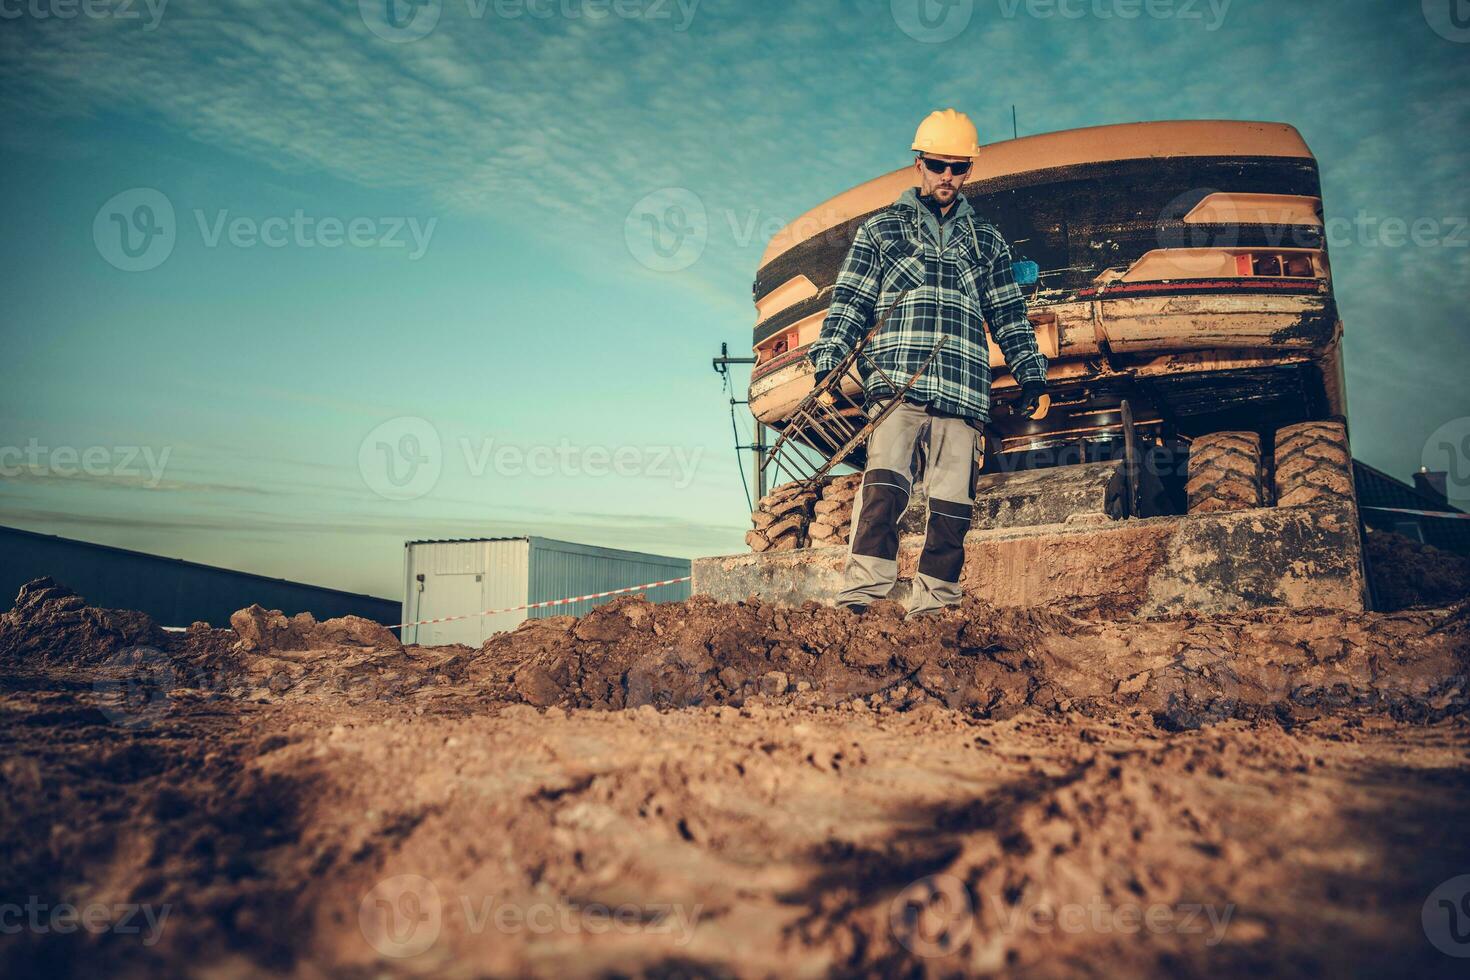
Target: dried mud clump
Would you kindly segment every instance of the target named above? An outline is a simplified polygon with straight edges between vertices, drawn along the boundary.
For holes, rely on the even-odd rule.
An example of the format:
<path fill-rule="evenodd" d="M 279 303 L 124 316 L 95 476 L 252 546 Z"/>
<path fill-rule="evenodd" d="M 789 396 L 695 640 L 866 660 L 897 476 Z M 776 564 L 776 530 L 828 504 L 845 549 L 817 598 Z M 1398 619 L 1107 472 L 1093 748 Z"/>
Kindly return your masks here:
<path fill-rule="evenodd" d="M 102 609 L 88 606 L 84 598 L 47 576 L 22 585 L 12 609 L 0 616 L 0 662 L 33 667 L 60 666 L 86 666 L 105 662 L 117 652 L 132 647 L 165 645 L 168 636 L 146 614 L 129 610 Z"/>
<path fill-rule="evenodd" d="M 304 650 L 348 646 L 401 650 L 402 644 L 393 632 L 380 624 L 357 616 L 333 618 L 318 623 L 308 611 L 288 617 L 276 610 L 266 610 L 257 604 L 236 612 L 230 617 L 231 626 L 240 638 L 240 648 L 248 652 L 268 650 Z"/>
<path fill-rule="evenodd" d="M 754 601 L 728 604 L 697 596 L 683 603 L 652 605 L 638 597 L 624 597 L 583 617 L 534 620 L 489 640 L 467 663 L 468 676 L 495 697 L 537 706 L 613 710 L 651 705 L 658 709 L 741 704 L 756 694 L 775 696 L 810 688 L 828 703 L 870 696 L 904 686 L 913 699 L 1002 719 L 1025 707 L 1104 712 L 1121 705 L 1153 711 L 1165 728 L 1192 729 L 1230 718 L 1276 717 L 1292 723 L 1336 711 L 1382 712 L 1409 719 L 1436 719 L 1470 708 L 1470 643 L 1466 637 L 1465 609 L 1412 611 L 1394 614 L 1308 614 L 1280 611 L 1217 617 L 1104 622 L 1035 609 L 999 609 L 972 599 L 938 617 L 905 621 L 897 604 L 877 603 L 864 617 L 811 603 L 794 610 Z"/>
<path fill-rule="evenodd" d="M 1365 540 L 1366 560 L 1378 608 L 1387 612 L 1420 606 L 1441 606 L 1453 604 L 1470 597 L 1470 560 L 1392 532 L 1369 530 Z"/>

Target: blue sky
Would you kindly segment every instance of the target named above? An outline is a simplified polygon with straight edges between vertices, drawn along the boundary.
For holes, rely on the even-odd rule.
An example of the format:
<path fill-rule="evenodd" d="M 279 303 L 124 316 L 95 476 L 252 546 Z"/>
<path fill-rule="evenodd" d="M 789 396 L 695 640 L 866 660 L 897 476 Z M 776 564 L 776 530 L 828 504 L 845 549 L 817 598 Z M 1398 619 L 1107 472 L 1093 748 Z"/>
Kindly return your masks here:
<path fill-rule="evenodd" d="M 1344 322 L 1355 453 L 1403 477 L 1436 445 L 1470 437 L 1467 367 L 1470 21 L 1464 0 L 1260 3 L 1247 0 L 917 0 L 765 3 L 731 0 L 422 0 L 385 18 L 383 1 L 141 0 L 121 8 L 29 0 L 4 6 L 0 35 L 5 291 L 0 400 L 0 523 L 397 598 L 404 539 L 528 533 L 685 556 L 740 551 L 747 523 L 725 397 L 708 361 L 723 340 L 743 353 L 751 328 L 750 282 L 770 232 L 834 193 L 906 162 L 913 127 L 932 108 L 954 105 L 978 120 L 983 142 L 1008 137 L 1015 102 L 1022 134 L 1170 117 L 1270 119 L 1296 124 L 1321 161 L 1327 214 L 1355 220 L 1332 254 Z M 653 251 L 643 214 L 679 215 L 696 233 L 673 255 Z M 1418 245 L 1391 231 L 1421 222 Z M 1470 469 L 1455 486 L 1470 497 Z"/>

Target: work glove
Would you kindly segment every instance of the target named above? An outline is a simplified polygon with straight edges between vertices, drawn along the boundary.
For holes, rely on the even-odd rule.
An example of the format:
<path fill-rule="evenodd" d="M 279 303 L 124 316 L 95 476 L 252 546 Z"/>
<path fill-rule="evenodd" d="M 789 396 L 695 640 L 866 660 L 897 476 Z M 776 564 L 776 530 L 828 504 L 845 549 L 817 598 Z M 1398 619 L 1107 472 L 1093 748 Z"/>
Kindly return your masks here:
<path fill-rule="evenodd" d="M 1040 407 L 1041 398 L 1046 392 L 1046 386 L 1044 382 L 1036 381 L 1028 381 L 1023 385 L 1019 408 L 1020 413 L 1028 418 L 1033 418 Z"/>
<path fill-rule="evenodd" d="M 832 373 L 830 369 L 817 369 L 814 373 L 814 390 L 820 388 L 822 384 Z M 831 392 L 823 391 L 818 396 L 819 403 L 825 406 L 830 406 L 834 404 L 834 399 Z"/>

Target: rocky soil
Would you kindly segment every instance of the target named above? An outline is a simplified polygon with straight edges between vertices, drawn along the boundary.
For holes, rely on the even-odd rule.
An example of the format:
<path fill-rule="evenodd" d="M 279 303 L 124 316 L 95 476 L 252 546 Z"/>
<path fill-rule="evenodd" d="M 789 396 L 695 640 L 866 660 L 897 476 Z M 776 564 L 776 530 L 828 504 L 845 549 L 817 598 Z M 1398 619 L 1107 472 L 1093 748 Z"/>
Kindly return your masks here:
<path fill-rule="evenodd" d="M 997 610 L 978 602 L 914 623 L 883 602 L 862 617 L 827 608 L 618 599 L 584 617 L 534 620 L 479 647 L 407 648 L 376 624 L 241 609 L 228 628 L 165 633 L 140 613 L 97 609 L 48 579 L 27 585 L 0 627 L 0 975 L 253 976 L 943 976 L 1464 975 L 1456 877 L 1470 870 L 1470 601 L 1437 590 L 1429 606 L 1407 584 L 1397 613 L 1272 613 L 1210 618 L 1085 621 L 1048 610 Z"/>

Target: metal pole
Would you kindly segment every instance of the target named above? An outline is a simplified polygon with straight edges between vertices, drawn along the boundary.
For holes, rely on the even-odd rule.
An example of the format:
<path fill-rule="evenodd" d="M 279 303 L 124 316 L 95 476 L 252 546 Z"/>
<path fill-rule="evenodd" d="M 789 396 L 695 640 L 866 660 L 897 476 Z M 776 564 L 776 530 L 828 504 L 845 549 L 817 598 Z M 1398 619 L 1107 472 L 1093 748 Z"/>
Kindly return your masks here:
<path fill-rule="evenodd" d="M 756 419 L 754 443 L 752 448 L 755 467 L 753 476 L 755 483 L 755 499 L 758 500 L 767 494 L 767 482 L 765 450 L 767 449 L 765 427 L 760 421 Z"/>
<path fill-rule="evenodd" d="M 753 444 L 744 447 L 738 443 L 738 434 L 736 441 L 737 452 L 747 449 L 753 451 L 756 468 L 751 478 L 756 494 L 753 500 L 757 500 L 765 495 L 766 476 L 763 464 L 766 445 L 764 428 L 759 420 L 755 420 L 755 431 Z M 729 366 L 733 364 L 754 365 L 759 361 L 756 357 L 733 357 L 728 354 L 728 345 L 722 342 L 719 356 L 712 358 L 712 366 L 715 372 L 721 375 L 729 383 Z M 730 401 L 733 414 L 733 406 L 741 404 L 748 405 L 748 400 L 739 400 L 732 397 Z M 734 421 L 732 413 L 732 426 Z"/>

